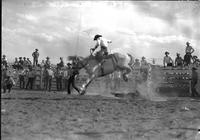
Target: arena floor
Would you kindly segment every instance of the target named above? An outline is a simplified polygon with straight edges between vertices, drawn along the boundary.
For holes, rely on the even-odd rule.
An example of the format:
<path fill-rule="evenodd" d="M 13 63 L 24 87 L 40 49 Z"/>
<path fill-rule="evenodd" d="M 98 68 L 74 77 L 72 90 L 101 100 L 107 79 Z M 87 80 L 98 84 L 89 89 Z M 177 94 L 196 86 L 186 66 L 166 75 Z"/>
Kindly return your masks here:
<path fill-rule="evenodd" d="M 89 95 L 79 96 L 74 93 L 73 95 L 68 95 L 64 92 L 57 92 L 45 93 L 41 91 L 25 91 L 15 90 L 11 93 L 1 94 L 1 136 L 2 140 L 180 140 L 200 140 L 200 133 L 198 130 L 200 127 L 200 98 L 179 97 L 173 97 L 165 98 L 165 100 L 150 100 L 142 98 L 130 96 L 124 96 L 120 98 L 96 95 Z"/>

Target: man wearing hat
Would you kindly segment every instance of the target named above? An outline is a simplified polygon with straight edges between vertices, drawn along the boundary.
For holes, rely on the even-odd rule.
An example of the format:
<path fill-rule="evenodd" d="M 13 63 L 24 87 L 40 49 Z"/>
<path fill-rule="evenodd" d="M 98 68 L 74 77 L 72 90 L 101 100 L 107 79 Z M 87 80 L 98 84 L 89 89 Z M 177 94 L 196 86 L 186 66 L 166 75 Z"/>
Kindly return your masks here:
<path fill-rule="evenodd" d="M 184 65 L 189 65 L 191 62 L 192 54 L 194 51 L 193 47 L 189 45 L 191 44 L 188 42 L 186 42 L 186 44 L 185 53 L 186 53 L 184 57 L 184 60 L 186 64 Z"/>
<path fill-rule="evenodd" d="M 48 56 L 46 57 L 45 66 L 44 64 L 45 69 L 50 69 L 51 65 L 50 58 Z"/>
<path fill-rule="evenodd" d="M 194 66 L 192 69 L 191 85 L 191 88 L 192 94 L 191 96 L 195 97 L 193 96 L 198 96 L 198 92 L 196 91 L 196 87 L 198 80 L 198 73 L 195 71 L 197 70 Z"/>
<path fill-rule="evenodd" d="M 23 64 L 26 68 L 28 65 L 28 60 L 27 62 L 26 57 L 23 57 Z"/>
<path fill-rule="evenodd" d="M 179 53 L 177 53 L 177 57 L 175 59 L 175 66 L 179 66 L 182 67 L 183 65 L 183 61 L 182 56 L 181 58 Z"/>
<path fill-rule="evenodd" d="M 163 62 L 164 68 L 166 65 L 164 64 L 167 64 L 167 66 L 173 66 L 173 61 L 171 57 L 167 55 L 169 55 L 169 52 L 166 51 L 165 54 L 165 58 L 164 56 Z"/>
<path fill-rule="evenodd" d="M 38 61 L 39 55 L 38 49 L 35 49 L 35 52 L 32 53 L 33 59 L 33 65 L 36 66 L 38 65 Z"/>
<path fill-rule="evenodd" d="M 6 55 L 3 55 L 3 57 L 1 61 L 2 64 L 5 69 L 7 69 L 8 66 L 7 63 Z"/>
<path fill-rule="evenodd" d="M 72 67 L 71 68 L 71 63 L 67 63 L 66 69 L 63 71 L 63 76 L 64 90 L 66 90 L 67 89 L 69 76 L 70 76 L 70 72 Z"/>
<path fill-rule="evenodd" d="M 107 48 L 109 43 L 111 43 L 113 42 L 102 37 L 103 36 L 98 34 L 94 36 L 94 41 L 96 41 L 96 43 L 95 47 L 91 49 L 93 52 L 99 47 L 100 47 L 100 52 L 99 50 L 96 54 L 98 58 L 98 55 L 100 57 L 109 55 L 108 54 L 108 49 Z"/>
<path fill-rule="evenodd" d="M 22 69 L 23 69 L 23 62 L 24 64 L 22 57 L 19 57 L 19 68 Z"/>

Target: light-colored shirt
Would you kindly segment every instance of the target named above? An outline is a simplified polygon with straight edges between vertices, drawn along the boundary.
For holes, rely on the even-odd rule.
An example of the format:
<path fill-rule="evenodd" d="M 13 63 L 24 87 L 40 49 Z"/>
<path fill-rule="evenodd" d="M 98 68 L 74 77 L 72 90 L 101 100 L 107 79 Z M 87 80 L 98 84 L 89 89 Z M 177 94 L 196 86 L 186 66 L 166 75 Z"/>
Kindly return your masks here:
<path fill-rule="evenodd" d="M 164 67 L 166 62 L 166 64 L 173 63 L 173 61 L 171 57 L 169 56 L 165 56 L 163 61 Z"/>
<path fill-rule="evenodd" d="M 111 43 L 111 40 L 107 40 L 107 39 L 101 37 L 98 41 L 97 39 L 97 42 L 95 46 L 97 47 L 100 46 L 104 47 L 108 47 L 108 43 Z"/>

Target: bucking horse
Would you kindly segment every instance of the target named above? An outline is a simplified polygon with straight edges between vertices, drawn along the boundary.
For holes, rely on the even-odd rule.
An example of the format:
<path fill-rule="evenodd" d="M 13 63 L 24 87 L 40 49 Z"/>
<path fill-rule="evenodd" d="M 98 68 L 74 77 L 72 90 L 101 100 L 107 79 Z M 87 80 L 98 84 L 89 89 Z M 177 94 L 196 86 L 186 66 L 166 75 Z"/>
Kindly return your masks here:
<path fill-rule="evenodd" d="M 131 72 L 130 63 L 133 59 L 131 55 L 129 54 L 123 55 L 125 54 L 117 53 L 109 54 L 109 57 L 103 59 L 103 61 L 99 61 L 96 56 L 93 55 L 93 51 L 91 50 L 90 49 L 90 54 L 88 57 L 84 57 L 86 58 L 76 56 L 77 61 L 76 65 L 78 69 L 80 69 L 84 68 L 89 76 L 87 80 L 86 81 L 79 90 L 79 94 L 82 95 L 84 95 L 89 84 L 96 78 L 105 76 L 112 73 L 116 71 L 120 71 L 122 74 L 123 79 L 127 82 L 128 80 L 128 74 Z"/>

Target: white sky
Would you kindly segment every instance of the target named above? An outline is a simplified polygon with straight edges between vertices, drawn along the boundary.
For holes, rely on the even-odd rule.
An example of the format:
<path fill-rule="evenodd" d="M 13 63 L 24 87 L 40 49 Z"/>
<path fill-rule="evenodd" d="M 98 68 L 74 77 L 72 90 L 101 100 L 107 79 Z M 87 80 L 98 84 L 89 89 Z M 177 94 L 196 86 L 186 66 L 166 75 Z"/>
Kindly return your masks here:
<path fill-rule="evenodd" d="M 8 59 L 14 61 L 14 57 L 24 56 L 32 58 L 31 57 L 32 52 L 37 48 L 39 49 L 40 57 L 40 61 L 47 56 L 50 56 L 51 60 L 55 63 L 59 62 L 59 57 L 67 58 L 67 56 L 77 54 L 75 55 L 87 56 L 89 53 L 89 48 L 94 46 L 93 36 L 96 34 L 101 34 L 106 38 L 111 39 L 113 43 L 109 47 L 109 51 L 114 52 L 131 53 L 135 58 L 145 56 L 149 61 L 153 58 L 157 58 L 157 63 L 160 63 L 164 55 L 164 51 L 169 51 L 172 58 L 175 58 L 176 53 L 179 52 L 183 56 L 186 42 L 189 41 L 196 51 L 195 50 L 195 55 L 200 56 L 200 2 L 183 2 L 177 1 L 173 2 L 167 1 L 150 1 L 148 2 L 144 1 L 140 2 L 134 1 L 81 1 L 41 0 L 3 0 L 2 5 L 2 52 L 7 55 Z"/>

